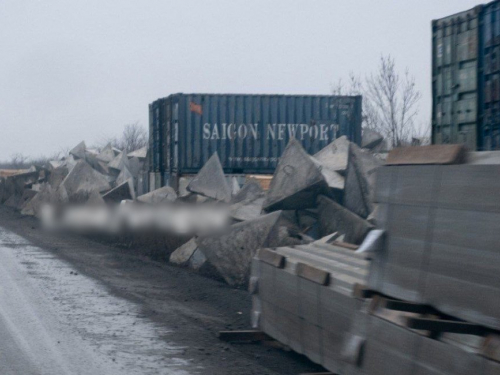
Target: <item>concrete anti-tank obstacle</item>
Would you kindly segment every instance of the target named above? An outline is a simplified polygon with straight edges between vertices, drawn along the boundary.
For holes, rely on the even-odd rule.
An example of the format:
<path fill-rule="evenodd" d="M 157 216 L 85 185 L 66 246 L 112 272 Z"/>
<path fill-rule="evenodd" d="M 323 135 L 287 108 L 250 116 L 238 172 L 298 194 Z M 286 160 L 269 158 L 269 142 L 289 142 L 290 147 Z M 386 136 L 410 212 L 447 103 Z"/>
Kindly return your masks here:
<path fill-rule="evenodd" d="M 137 198 L 137 201 L 142 203 L 149 204 L 157 204 L 161 203 L 172 202 L 177 199 L 177 195 L 172 187 L 166 186 L 161 188 L 160 188 L 146 194 L 142 195 Z"/>
<path fill-rule="evenodd" d="M 348 168 L 346 174 L 343 205 L 354 213 L 363 218 L 367 218 L 373 210 L 373 195 L 375 183 L 375 176 L 377 168 L 381 166 L 383 162 L 372 154 L 360 148 L 352 143 L 349 150 L 349 159 Z"/>
<path fill-rule="evenodd" d="M 187 190 L 190 192 L 199 194 L 221 201 L 229 202 L 231 199 L 231 189 L 227 183 L 222 166 L 217 153 L 214 153 L 210 159 L 205 164 L 195 177 L 188 183 Z"/>
<path fill-rule="evenodd" d="M 323 237 L 335 232 L 346 235 L 343 241 L 354 244 L 360 244 L 363 240 L 368 232 L 374 228 L 370 223 L 327 197 L 323 196 L 318 196 L 318 203 L 320 235 Z"/>
<path fill-rule="evenodd" d="M 85 193 L 89 194 L 95 190 L 100 193 L 112 189 L 105 176 L 94 170 L 89 164 L 82 160 L 79 160 L 62 182 L 70 200 L 74 197 L 80 194 Z"/>
<path fill-rule="evenodd" d="M 320 167 L 306 152 L 297 140 L 291 139 L 278 163 L 278 164 L 270 184 L 270 188 L 267 192 L 263 207 L 266 211 L 285 210 L 302 209 L 314 207 L 316 203 L 316 196 L 328 187 Z"/>

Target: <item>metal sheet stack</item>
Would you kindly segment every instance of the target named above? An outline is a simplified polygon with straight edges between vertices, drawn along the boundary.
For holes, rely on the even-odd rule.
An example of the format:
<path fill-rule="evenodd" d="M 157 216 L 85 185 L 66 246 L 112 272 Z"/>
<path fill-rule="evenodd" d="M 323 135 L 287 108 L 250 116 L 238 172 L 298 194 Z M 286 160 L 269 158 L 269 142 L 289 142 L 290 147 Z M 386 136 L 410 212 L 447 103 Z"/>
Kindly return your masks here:
<path fill-rule="evenodd" d="M 376 254 L 372 267 L 369 287 L 394 298 L 431 305 L 443 312 L 461 319 L 500 330 L 500 230 L 500 190 L 498 186 L 500 175 L 500 165 L 454 165 L 450 166 L 388 166 L 380 169 L 377 198 L 379 205 L 379 221 L 389 234 L 387 245 L 383 252 Z"/>
<path fill-rule="evenodd" d="M 368 264 L 364 258 L 349 248 L 317 242 L 311 244 L 292 247 L 279 247 L 274 250 L 261 249 L 253 261 L 250 289 L 253 294 L 253 324 L 274 338 L 332 371 L 339 372 L 344 364 L 341 358 L 345 337 L 350 330 L 357 311 L 361 308 L 363 301 L 352 297 L 354 288 L 357 283 L 364 283 L 366 279 Z"/>

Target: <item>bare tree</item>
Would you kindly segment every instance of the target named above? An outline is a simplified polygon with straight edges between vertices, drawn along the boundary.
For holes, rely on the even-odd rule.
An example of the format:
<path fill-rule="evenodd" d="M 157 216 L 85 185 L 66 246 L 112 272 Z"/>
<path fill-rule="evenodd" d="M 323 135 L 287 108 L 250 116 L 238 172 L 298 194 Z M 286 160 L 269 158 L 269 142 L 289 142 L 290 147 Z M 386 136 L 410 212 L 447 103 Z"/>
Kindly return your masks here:
<path fill-rule="evenodd" d="M 11 154 L 10 160 L 8 163 L 9 167 L 15 169 L 22 169 L 27 167 L 28 159 L 28 157 L 20 153 L 16 153 L 12 155 Z"/>
<path fill-rule="evenodd" d="M 421 98 L 421 93 L 416 89 L 414 76 L 410 75 L 408 68 L 402 76 L 397 72 L 394 59 L 390 56 L 385 57 L 381 56 L 380 65 L 378 72 L 367 77 L 366 84 L 365 99 L 372 108 L 374 121 L 372 125 L 373 129 L 384 135 L 390 142 L 393 147 L 397 147 L 407 144 L 415 132 L 415 118 L 418 113 L 418 104 Z"/>
<path fill-rule="evenodd" d="M 414 123 L 418 110 L 418 106 L 421 96 L 415 85 L 415 78 L 406 69 L 404 76 L 400 76 L 396 69 L 395 60 L 390 56 L 381 56 L 380 65 L 376 73 L 366 77 L 364 81 L 359 77 L 351 73 L 345 85 L 340 79 L 332 88 L 332 94 L 337 95 L 363 95 L 362 126 L 379 132 L 389 141 L 391 146 L 395 147 L 410 144 L 413 137 L 417 136 L 420 131 Z"/>
<path fill-rule="evenodd" d="M 110 143 L 114 147 L 118 149 L 122 150 L 126 152 L 130 152 L 144 147 L 148 145 L 148 131 L 142 126 L 137 122 L 125 125 L 123 132 L 120 137 L 109 137 L 104 139 L 103 145 Z"/>

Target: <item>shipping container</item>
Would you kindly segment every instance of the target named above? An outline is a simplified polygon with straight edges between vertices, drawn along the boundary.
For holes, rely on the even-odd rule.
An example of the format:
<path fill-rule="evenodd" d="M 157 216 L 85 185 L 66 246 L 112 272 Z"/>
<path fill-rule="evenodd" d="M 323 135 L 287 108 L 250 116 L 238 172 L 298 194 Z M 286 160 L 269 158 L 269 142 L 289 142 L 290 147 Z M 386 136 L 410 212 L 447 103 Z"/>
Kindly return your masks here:
<path fill-rule="evenodd" d="M 479 35 L 482 7 L 480 6 L 470 10 L 438 20 L 433 21 L 433 58 L 432 65 L 433 79 L 432 84 L 433 98 L 432 121 L 432 133 L 433 143 L 439 144 L 446 143 L 464 143 L 471 149 L 477 149 L 477 135 L 481 114 L 481 109 L 478 105 L 479 99 L 478 80 L 480 67 L 479 50 Z"/>
<path fill-rule="evenodd" d="M 210 157 L 217 151 L 226 174 L 272 174 L 289 140 L 293 137 L 299 140 L 309 153 L 313 154 L 340 136 L 345 135 L 352 141 L 361 144 L 361 96 L 312 96 L 268 95 L 202 94 L 175 94 L 155 101 L 150 106 L 150 173 L 161 174 L 161 184 L 176 187 L 176 180 L 183 175 L 196 174 Z"/>
<path fill-rule="evenodd" d="M 479 148 L 486 150 L 500 149 L 500 1 L 495 1 L 484 6 L 482 19 L 483 31 L 481 41 L 481 45 L 484 64 L 481 84 L 483 88 L 484 102 L 484 111 L 479 132 Z"/>
<path fill-rule="evenodd" d="M 432 22 L 432 93 L 433 97 L 432 120 L 432 140 L 434 144 L 449 143 L 463 143 L 473 150 L 489 150 L 500 149 L 500 1 L 497 0 L 484 5 L 479 5 L 472 9 L 453 15 Z"/>

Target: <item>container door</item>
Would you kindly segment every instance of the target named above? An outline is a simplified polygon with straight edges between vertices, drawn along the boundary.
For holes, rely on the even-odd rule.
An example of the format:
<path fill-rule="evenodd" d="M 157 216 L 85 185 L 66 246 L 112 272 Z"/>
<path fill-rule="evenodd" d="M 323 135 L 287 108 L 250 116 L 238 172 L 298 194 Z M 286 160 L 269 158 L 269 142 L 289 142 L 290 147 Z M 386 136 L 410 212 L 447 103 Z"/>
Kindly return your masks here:
<path fill-rule="evenodd" d="M 479 116 L 477 103 L 478 99 L 478 53 L 479 49 L 478 18 L 480 14 L 476 8 L 444 19 L 433 22 L 433 122 L 433 143 L 465 143 L 474 150 L 477 146 L 470 146 L 476 139 L 476 130 L 478 126 Z"/>

